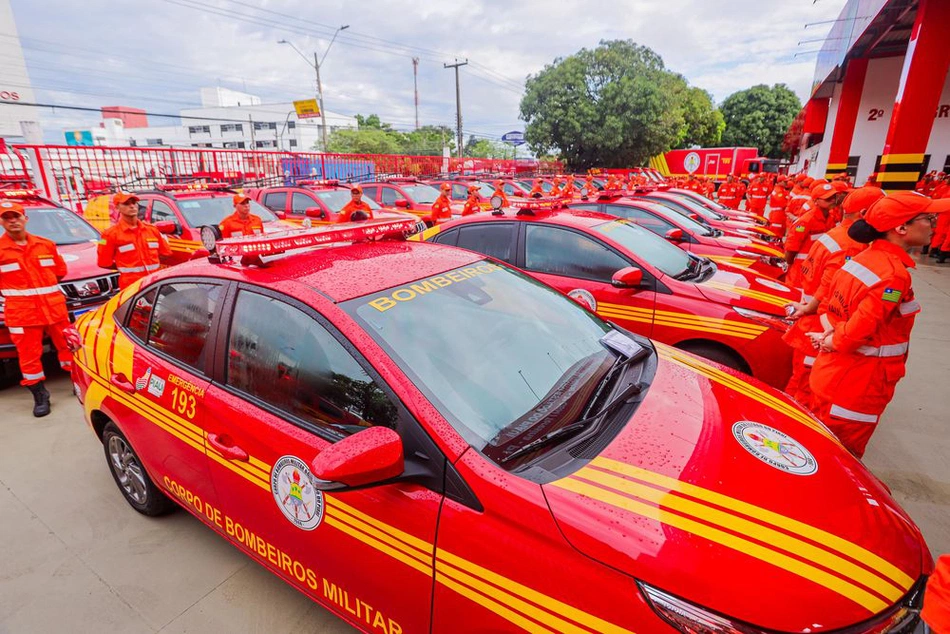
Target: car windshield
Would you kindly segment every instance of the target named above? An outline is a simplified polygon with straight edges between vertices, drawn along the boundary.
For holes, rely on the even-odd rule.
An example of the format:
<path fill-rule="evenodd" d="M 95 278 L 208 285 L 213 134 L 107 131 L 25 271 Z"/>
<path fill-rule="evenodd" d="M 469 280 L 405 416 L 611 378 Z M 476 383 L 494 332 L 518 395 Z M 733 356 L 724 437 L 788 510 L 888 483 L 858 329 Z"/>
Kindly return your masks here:
<path fill-rule="evenodd" d="M 609 221 L 594 227 L 595 231 L 616 242 L 628 251 L 636 259 L 650 264 L 669 276 L 675 277 L 681 274 L 689 268 L 690 258 L 686 251 L 670 243 L 663 238 L 648 230 L 629 221 L 622 220 Z"/>
<path fill-rule="evenodd" d="M 231 196 L 217 196 L 213 197 L 177 199 L 177 204 L 189 226 L 194 227 L 201 227 L 207 225 L 219 225 L 224 218 L 234 213 L 234 205 Z M 250 204 L 250 212 L 260 218 L 265 223 L 277 221 L 276 217 L 273 212 L 251 199 Z"/>
<path fill-rule="evenodd" d="M 599 342 L 611 327 L 562 294 L 510 268 L 483 260 L 454 270 L 343 303 L 342 307 L 381 345 L 424 395 L 472 446 L 497 462 L 516 447 L 576 420 L 616 357 Z"/>
<path fill-rule="evenodd" d="M 28 215 L 28 232 L 50 240 L 59 245 L 75 244 L 98 241 L 100 236 L 98 231 L 75 213 L 65 209 L 57 208 L 27 208 Z"/>
<path fill-rule="evenodd" d="M 490 199 L 493 195 L 495 190 L 491 184 L 484 182 L 479 182 L 475 184 L 479 187 L 479 193 L 482 197 Z"/>
<path fill-rule="evenodd" d="M 349 188 L 318 191 L 311 192 L 332 212 L 339 212 L 345 205 L 351 201 L 352 197 Z M 362 200 L 373 210 L 382 209 L 375 201 L 363 195 Z"/>
<path fill-rule="evenodd" d="M 679 211 L 675 206 L 685 208 L 690 213 L 695 213 L 709 220 L 720 220 L 721 216 L 713 210 L 688 197 L 675 195 L 675 201 L 664 197 L 656 197 L 649 195 L 644 197 L 662 204 L 669 203 L 673 206 L 674 211 Z"/>
<path fill-rule="evenodd" d="M 691 212 L 684 212 L 680 209 L 675 208 L 676 203 L 672 203 L 668 201 L 660 201 L 658 200 L 647 203 L 650 209 L 668 220 L 677 224 L 689 232 L 698 235 L 706 237 L 714 235 L 714 231 L 710 228 L 690 218 L 685 214 Z"/>
<path fill-rule="evenodd" d="M 430 204 L 434 203 L 440 194 L 438 189 L 429 185 L 420 184 L 418 185 L 412 185 L 402 186 L 402 191 L 417 204 Z"/>

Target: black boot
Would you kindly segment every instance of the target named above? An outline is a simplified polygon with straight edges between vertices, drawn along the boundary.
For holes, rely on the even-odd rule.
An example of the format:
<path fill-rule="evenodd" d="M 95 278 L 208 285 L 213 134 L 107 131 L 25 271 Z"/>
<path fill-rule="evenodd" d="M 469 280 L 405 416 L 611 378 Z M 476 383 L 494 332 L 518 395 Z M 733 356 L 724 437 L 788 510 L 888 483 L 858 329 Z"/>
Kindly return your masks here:
<path fill-rule="evenodd" d="M 50 398 L 50 393 L 46 390 L 44 382 L 40 382 L 27 387 L 32 392 L 34 399 L 34 404 L 33 413 L 34 417 L 43 417 L 51 413 Z"/>
<path fill-rule="evenodd" d="M 936 258 L 940 256 L 941 250 L 939 249 L 930 249 L 928 255 L 931 258 Z"/>
<path fill-rule="evenodd" d="M 937 252 L 936 258 L 936 262 L 941 264 L 945 262 L 948 256 L 950 256 L 950 252 L 941 250 Z"/>
<path fill-rule="evenodd" d="M 927 255 L 929 251 L 930 247 L 929 245 L 924 245 L 921 250 L 921 254 L 923 255 Z"/>

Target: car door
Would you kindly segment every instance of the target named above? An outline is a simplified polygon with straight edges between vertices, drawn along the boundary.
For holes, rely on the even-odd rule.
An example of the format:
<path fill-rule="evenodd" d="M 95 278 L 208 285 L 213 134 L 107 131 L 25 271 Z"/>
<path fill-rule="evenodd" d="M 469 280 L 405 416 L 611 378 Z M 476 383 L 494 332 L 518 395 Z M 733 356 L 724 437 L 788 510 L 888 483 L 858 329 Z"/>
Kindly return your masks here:
<path fill-rule="evenodd" d="M 164 282 L 146 289 L 133 299 L 121 322 L 122 329 L 132 342 L 129 346 L 118 336 L 115 341 L 110 381 L 117 408 L 113 413 L 116 422 L 136 449 L 145 467 L 156 483 L 182 502 L 188 509 L 214 528 L 220 529 L 207 514 L 206 504 L 213 509 L 217 501 L 205 453 L 205 424 L 214 418 L 205 398 L 210 382 L 208 378 L 216 340 L 210 334 L 217 329 L 219 308 L 224 297 L 224 286 L 201 279 L 181 279 Z M 127 373 L 121 367 L 131 368 Z"/>
<path fill-rule="evenodd" d="M 302 223 L 307 216 L 307 209 L 312 208 L 319 208 L 323 216 L 319 218 L 311 218 L 312 223 L 319 223 L 328 219 L 328 212 L 323 204 L 307 193 L 303 192 L 293 192 L 291 199 L 291 208 L 287 218 L 297 223 Z"/>
<path fill-rule="evenodd" d="M 264 194 L 261 201 L 262 205 L 276 212 L 287 212 L 287 207 L 288 191 L 285 189 L 278 189 L 280 190 L 269 191 Z"/>
<path fill-rule="evenodd" d="M 516 233 L 512 230 L 517 226 L 512 222 L 480 222 L 466 225 L 435 235 L 433 242 L 455 246 L 493 257 L 500 260 L 511 263 L 514 259 L 513 255 L 516 247 Z"/>
<path fill-rule="evenodd" d="M 396 202 L 401 200 L 406 201 L 406 197 L 394 187 L 390 186 L 382 186 L 381 188 L 379 204 L 384 207 L 392 208 L 396 208 Z"/>
<path fill-rule="evenodd" d="M 399 401 L 352 345 L 315 310 L 269 290 L 242 285 L 234 297 L 229 329 L 222 332 L 215 381 L 207 395 L 216 413 L 209 435 L 212 476 L 220 496 L 225 531 L 236 545 L 306 594 L 367 631 L 424 632 L 429 630 L 435 533 L 442 496 L 444 458 Z M 340 439 L 373 425 L 384 425 L 396 430 L 404 440 L 406 460 L 424 460 L 434 473 L 410 482 L 397 482 L 346 492 L 324 493 L 313 488 L 309 466 L 316 455 Z"/>
<path fill-rule="evenodd" d="M 648 336 L 652 333 L 656 293 L 652 290 L 654 279 L 644 270 L 644 286 L 636 289 L 613 287 L 611 280 L 616 271 L 635 264 L 610 246 L 588 234 L 569 228 L 538 223 L 524 223 L 521 234 L 521 266 L 542 281 L 568 295 L 609 321 L 616 321 L 629 330 Z"/>

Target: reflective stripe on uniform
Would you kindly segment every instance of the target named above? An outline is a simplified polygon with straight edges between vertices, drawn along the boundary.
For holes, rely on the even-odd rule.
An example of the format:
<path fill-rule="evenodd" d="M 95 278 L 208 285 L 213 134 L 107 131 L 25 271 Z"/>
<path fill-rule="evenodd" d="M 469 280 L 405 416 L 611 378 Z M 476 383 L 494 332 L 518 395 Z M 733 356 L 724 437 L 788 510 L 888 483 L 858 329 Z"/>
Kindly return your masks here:
<path fill-rule="evenodd" d="M 867 414 L 847 409 L 833 404 L 830 409 L 830 415 L 842 419 L 866 423 L 878 423 L 878 415 Z"/>
<path fill-rule="evenodd" d="M 10 326 L 12 327 L 8 327 L 9 332 L 12 334 L 24 334 L 24 328 L 20 327 L 14 327 Z"/>
<path fill-rule="evenodd" d="M 804 365 L 811 368 L 816 360 L 816 357 L 812 356 L 805 356 L 803 361 Z"/>
<path fill-rule="evenodd" d="M 921 311 L 921 306 L 917 300 L 911 300 L 911 301 L 900 303 L 899 310 L 900 314 L 906 316 Z"/>
<path fill-rule="evenodd" d="M 160 268 L 160 264 L 155 263 L 157 264 L 151 264 L 145 265 L 144 269 L 149 272 L 157 270 Z"/>
<path fill-rule="evenodd" d="M 39 262 L 40 266 L 45 267 L 52 267 L 56 264 L 55 263 L 53 259 L 40 259 Z"/>
<path fill-rule="evenodd" d="M 857 352 L 865 356 L 880 357 L 891 357 L 900 356 L 908 352 L 909 346 L 908 341 L 903 343 L 893 344 L 878 346 L 862 346 L 857 349 Z"/>
<path fill-rule="evenodd" d="M 802 298 L 802 302 L 807 304 L 811 302 L 814 298 L 813 296 L 803 293 Z"/>
<path fill-rule="evenodd" d="M 827 249 L 829 253 L 835 253 L 842 250 L 840 245 L 832 238 L 826 234 L 820 236 L 816 241 L 820 243 Z"/>
<path fill-rule="evenodd" d="M 29 289 L 3 289 L 2 293 L 5 297 L 36 296 L 61 292 L 60 286 L 51 286 Z"/>
<path fill-rule="evenodd" d="M 34 374 L 22 373 L 23 378 L 26 380 L 45 380 L 45 374 L 41 372 L 41 373 Z"/>
<path fill-rule="evenodd" d="M 881 281 L 880 277 L 866 267 L 852 259 L 846 262 L 841 270 L 845 271 L 869 287 L 875 285 Z"/>
<path fill-rule="evenodd" d="M 117 267 L 117 270 L 121 273 L 127 273 L 146 272 L 146 266 L 139 266 L 137 267 Z"/>
<path fill-rule="evenodd" d="M 803 260 L 807 258 L 807 253 L 797 253 L 795 257 L 796 260 Z"/>
<path fill-rule="evenodd" d="M 18 262 L 14 262 L 8 264 L 0 265 L 0 273 L 5 273 L 12 272 L 20 270 L 20 266 Z"/>
<path fill-rule="evenodd" d="M 130 243 L 130 244 L 123 245 L 118 247 L 116 251 L 123 253 L 131 251 L 135 249 L 135 245 Z"/>
<path fill-rule="evenodd" d="M 159 247 L 159 243 L 155 241 L 150 241 L 146 243 L 149 248 L 157 249 Z"/>

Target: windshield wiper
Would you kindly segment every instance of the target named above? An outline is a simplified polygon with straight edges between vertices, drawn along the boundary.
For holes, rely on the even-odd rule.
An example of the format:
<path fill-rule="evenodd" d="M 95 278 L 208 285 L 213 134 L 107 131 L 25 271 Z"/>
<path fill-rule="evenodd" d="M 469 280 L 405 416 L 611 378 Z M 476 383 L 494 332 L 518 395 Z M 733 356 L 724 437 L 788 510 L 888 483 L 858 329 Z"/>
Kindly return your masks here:
<path fill-rule="evenodd" d="M 628 385 L 596 412 L 565 426 L 549 432 L 517 449 L 500 460 L 502 464 L 532 452 L 544 446 L 582 431 L 608 414 L 620 405 L 625 403 L 631 398 L 641 393 L 643 389 L 643 384 L 638 381 Z M 620 357 L 605 377 L 603 382 L 607 381 L 630 364 L 650 356 L 651 349 L 644 347 L 632 355 L 625 358 Z"/>

